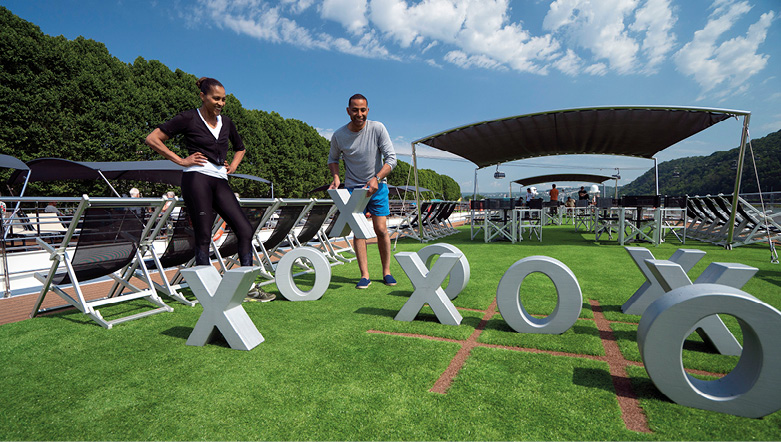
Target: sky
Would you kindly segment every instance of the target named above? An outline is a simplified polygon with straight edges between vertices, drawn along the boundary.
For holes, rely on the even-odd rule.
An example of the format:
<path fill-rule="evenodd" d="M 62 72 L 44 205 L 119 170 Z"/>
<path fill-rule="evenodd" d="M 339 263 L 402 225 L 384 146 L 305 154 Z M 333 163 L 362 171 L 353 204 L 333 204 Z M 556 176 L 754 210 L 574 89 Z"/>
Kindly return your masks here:
<path fill-rule="evenodd" d="M 308 123 L 326 138 L 349 121 L 346 111 L 348 97 L 358 92 L 369 98 L 369 118 L 386 124 L 400 159 L 411 163 L 411 142 L 448 129 L 480 121 L 553 110 L 595 106 L 630 105 L 669 105 L 750 110 L 750 136 L 757 139 L 781 128 L 781 0 L 321 0 L 0 0 L 0 5 L 38 26 L 45 34 L 72 39 L 81 36 L 104 43 L 112 55 L 130 64 L 138 57 L 160 61 L 172 69 L 219 79 L 244 107 L 272 112 Z M 494 179 L 495 166 L 478 170 L 470 161 L 417 144 L 418 165 L 455 178 L 463 192 L 472 192 L 477 177 L 479 193 L 521 191 L 511 180 L 544 174 L 569 172 L 611 175 L 619 171 L 622 186 L 653 167 L 653 160 L 611 156 L 559 156 L 525 160 L 499 165 L 505 179 Z M 742 122 L 730 118 L 657 154 L 658 162 L 730 149 L 739 146 Z M 587 183 L 557 183 L 560 187 Z"/>

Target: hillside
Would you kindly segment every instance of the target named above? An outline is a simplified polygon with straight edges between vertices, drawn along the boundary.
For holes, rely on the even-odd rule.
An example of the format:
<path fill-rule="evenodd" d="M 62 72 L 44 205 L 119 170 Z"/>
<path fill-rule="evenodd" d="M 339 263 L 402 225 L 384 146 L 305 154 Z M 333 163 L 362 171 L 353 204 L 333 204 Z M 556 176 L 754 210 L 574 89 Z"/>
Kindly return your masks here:
<path fill-rule="evenodd" d="M 44 35 L 37 26 L 21 19 L 0 6 L 0 122 L 0 153 L 14 156 L 24 161 L 46 157 L 56 157 L 80 161 L 130 161 L 163 159 L 144 144 L 143 140 L 156 126 L 184 110 L 200 106 L 194 75 L 179 70 L 173 71 L 160 62 L 139 57 L 132 63 L 125 63 L 110 54 L 104 44 L 81 37 L 72 40 Z M 228 95 L 224 114 L 234 120 L 248 150 L 237 172 L 266 178 L 274 183 L 276 197 L 305 197 L 309 191 L 330 181 L 326 160 L 330 144 L 313 127 L 299 120 L 282 118 L 278 113 L 244 108 L 236 97 Z M 100 182 L 74 182 L 30 183 L 27 195 L 71 196 L 86 193 L 106 195 L 106 187 Z M 452 199 L 459 198 L 460 186 L 451 178 L 424 169 L 420 175 L 420 185 Z M 243 180 L 232 181 L 235 190 L 245 196 L 269 196 L 269 187 L 262 183 Z M 160 195 L 168 186 L 145 183 L 124 183 L 120 188 L 126 190 L 134 185 L 147 195 Z M 409 164 L 401 162 L 389 179 L 390 184 L 403 185 L 407 183 Z M 168 144 L 181 155 L 185 154 L 180 139 L 175 138 Z M 4 180 L 9 172 L 0 170 L 0 180 Z"/>
<path fill-rule="evenodd" d="M 659 163 L 659 189 L 661 195 L 699 195 L 723 193 L 728 194 L 733 192 L 739 147 L 726 151 L 720 151 L 707 156 L 688 157 Z M 764 137 L 751 140 L 762 190 L 764 192 L 781 190 L 781 129 Z M 654 171 L 651 169 L 627 185 L 620 188 L 620 194 L 627 195 L 654 194 Z M 758 192 L 755 172 L 750 151 L 747 145 L 740 191 L 742 193 Z"/>

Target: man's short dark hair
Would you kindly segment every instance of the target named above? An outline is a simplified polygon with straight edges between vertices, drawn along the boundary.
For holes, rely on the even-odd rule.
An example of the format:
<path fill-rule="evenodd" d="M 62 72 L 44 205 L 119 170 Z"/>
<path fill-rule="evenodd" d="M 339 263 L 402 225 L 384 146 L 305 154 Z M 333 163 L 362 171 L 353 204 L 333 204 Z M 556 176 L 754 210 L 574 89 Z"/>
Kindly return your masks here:
<path fill-rule="evenodd" d="M 361 99 L 366 101 L 368 107 L 368 99 L 366 99 L 366 97 L 361 94 L 355 94 L 349 98 L 348 103 L 348 108 L 351 104 L 352 100 L 356 100 Z"/>

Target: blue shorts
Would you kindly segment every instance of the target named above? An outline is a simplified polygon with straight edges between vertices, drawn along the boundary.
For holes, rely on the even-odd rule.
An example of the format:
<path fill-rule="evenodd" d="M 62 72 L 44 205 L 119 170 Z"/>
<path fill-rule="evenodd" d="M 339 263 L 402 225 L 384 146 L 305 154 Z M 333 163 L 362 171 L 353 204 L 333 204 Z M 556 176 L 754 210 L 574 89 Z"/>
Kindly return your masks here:
<path fill-rule="evenodd" d="M 386 183 L 379 183 L 378 189 L 371 197 L 364 211 L 374 216 L 390 216 L 388 195 L 389 193 L 388 188 Z M 350 193 L 355 189 L 363 187 L 347 188 Z"/>

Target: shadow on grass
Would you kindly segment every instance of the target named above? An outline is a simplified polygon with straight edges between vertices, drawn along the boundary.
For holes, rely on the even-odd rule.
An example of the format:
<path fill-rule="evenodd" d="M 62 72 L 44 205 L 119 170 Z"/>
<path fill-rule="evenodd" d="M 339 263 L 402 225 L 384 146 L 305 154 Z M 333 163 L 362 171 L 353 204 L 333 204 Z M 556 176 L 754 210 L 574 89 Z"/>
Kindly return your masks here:
<path fill-rule="evenodd" d="M 162 334 L 168 336 L 182 339 L 186 340 L 192 332 L 194 328 L 192 327 L 179 326 L 175 326 L 163 331 Z"/>
<path fill-rule="evenodd" d="M 371 307 L 362 307 L 358 309 L 353 313 L 368 315 L 373 316 L 383 316 L 387 317 L 394 318 L 399 311 L 394 310 L 386 309 Z"/>
<path fill-rule="evenodd" d="M 178 326 L 174 326 L 162 332 L 162 334 L 168 336 L 184 340 L 187 340 L 194 329 L 193 327 Z M 220 331 L 215 328 L 212 333 L 206 345 L 214 345 L 226 348 L 231 348 Z"/>
<path fill-rule="evenodd" d="M 610 312 L 614 312 L 623 313 L 620 305 L 608 304 L 606 305 L 600 305 L 600 307 L 603 313 Z M 585 305 L 584 303 L 584 307 L 585 309 Z"/>
<path fill-rule="evenodd" d="M 607 368 L 603 369 L 579 367 L 574 367 L 572 379 L 574 384 L 577 385 L 589 388 L 598 388 L 607 391 L 611 393 L 615 393 L 615 389 L 613 385 L 612 378 Z"/>
<path fill-rule="evenodd" d="M 488 321 L 485 327 L 485 330 L 489 330 L 513 333 L 518 333 L 513 329 L 501 318 L 496 318 Z M 586 335 L 599 336 L 599 330 L 594 327 L 590 326 L 579 325 L 575 324 L 567 332 L 571 331 L 575 334 L 580 335 Z M 475 318 L 479 322 L 479 318 Z"/>

